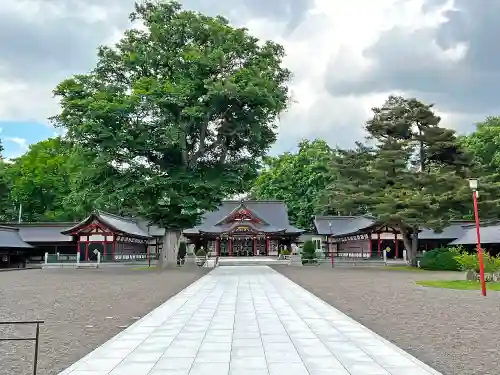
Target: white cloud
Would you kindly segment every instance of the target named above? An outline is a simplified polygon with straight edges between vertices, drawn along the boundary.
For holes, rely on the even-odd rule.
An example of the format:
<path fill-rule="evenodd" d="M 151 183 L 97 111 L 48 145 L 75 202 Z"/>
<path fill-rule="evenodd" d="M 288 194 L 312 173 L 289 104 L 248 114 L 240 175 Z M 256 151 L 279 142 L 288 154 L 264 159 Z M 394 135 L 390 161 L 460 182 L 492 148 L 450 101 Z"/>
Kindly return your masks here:
<path fill-rule="evenodd" d="M 12 142 L 18 145 L 20 149 L 24 150 L 24 151 L 28 149 L 28 146 L 27 141 L 25 138 L 15 137 L 6 137 L 5 140 L 8 141 Z"/>
<path fill-rule="evenodd" d="M 425 0 L 312 0 L 309 9 L 307 0 L 281 0 L 277 3 L 257 0 L 251 2 L 234 0 L 223 4 L 220 0 L 187 0 L 183 2 L 198 10 L 220 12 L 235 22 L 247 26 L 253 34 L 264 39 L 272 39 L 283 44 L 287 53 L 285 64 L 292 70 L 294 77 L 291 86 L 293 101 L 291 108 L 281 116 L 279 127 L 279 139 L 274 152 L 288 151 L 301 138 L 322 137 L 334 144 L 349 145 L 363 136 L 362 129 L 371 107 L 381 104 L 390 92 L 383 84 L 371 93 L 336 92 L 328 85 L 356 81 L 373 67 L 374 62 L 366 52 L 385 33 L 394 28 L 404 29 L 408 33 L 435 28 L 446 21 L 443 10 L 453 8 L 452 0 L 423 12 Z M 59 48 L 55 37 L 50 40 L 47 52 L 27 61 L 44 70 L 29 78 L 19 74 L 14 77 L 7 75 L 9 63 L 0 56 L 0 120 L 35 120 L 46 122 L 46 118 L 56 113 L 58 107 L 52 96 L 52 88 L 65 76 L 71 73 L 84 72 L 91 67 L 95 57 L 95 48 L 99 43 L 117 40 L 127 21 L 126 14 L 131 10 L 132 0 L 122 1 L 73 0 L 48 2 L 40 0 L 29 0 L 36 6 L 26 8 L 27 1 L 7 0 L 0 10 L 0 15 L 31 21 L 24 24 L 26 35 L 68 35 Z M 470 47 L 466 43 L 446 49 L 438 48 L 430 35 L 415 41 L 424 45 L 424 50 L 435 56 L 417 55 L 419 59 L 435 62 L 440 59 L 443 66 L 464 58 Z M 463 113 L 446 113 L 445 119 L 466 121 L 470 118 L 465 108 Z M 12 38 L 10 48 L 19 47 L 19 38 Z M 48 25 L 57 25 L 56 29 L 42 33 Z M 69 59 L 72 53 L 64 48 L 79 52 L 74 59 Z M 290 23 L 299 25 L 289 33 Z M 9 27 L 14 28 L 20 23 L 12 22 Z"/>

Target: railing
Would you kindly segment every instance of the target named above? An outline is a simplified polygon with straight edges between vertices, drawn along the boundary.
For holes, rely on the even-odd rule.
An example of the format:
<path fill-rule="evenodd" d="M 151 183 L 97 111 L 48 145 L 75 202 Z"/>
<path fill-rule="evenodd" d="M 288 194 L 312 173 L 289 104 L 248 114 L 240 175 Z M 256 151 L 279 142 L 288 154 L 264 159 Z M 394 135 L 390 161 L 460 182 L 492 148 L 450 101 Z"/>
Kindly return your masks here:
<path fill-rule="evenodd" d="M 37 369 L 38 355 L 39 345 L 40 325 L 45 321 L 35 320 L 33 321 L 15 321 L 17 322 L 12 321 L 0 322 L 0 325 L 23 325 L 36 324 L 35 337 L 20 338 L 14 337 L 4 338 L 0 337 L 0 342 L 11 341 L 35 341 L 34 357 L 33 364 L 33 375 L 37 375 Z"/>
<path fill-rule="evenodd" d="M 354 259 L 359 260 L 364 259 L 377 258 L 377 257 L 374 253 L 370 255 L 370 252 L 361 251 L 355 252 L 357 251 L 343 251 L 339 251 L 325 252 L 325 258 L 331 259 L 332 254 L 333 254 L 335 258 L 346 259 Z"/>
<path fill-rule="evenodd" d="M 81 256 L 80 253 L 74 254 L 45 254 L 45 264 L 73 264 L 77 265 L 81 263 L 89 264 L 112 263 L 118 262 L 119 263 L 151 261 L 151 256 L 147 253 L 114 253 L 104 254 L 97 252 L 97 254 L 91 254 L 91 258 L 85 261 L 81 260 Z"/>
<path fill-rule="evenodd" d="M 142 261 L 146 261 L 149 259 L 149 255 L 146 253 L 113 253 L 111 254 L 101 255 L 101 262 L 125 262 Z"/>
<path fill-rule="evenodd" d="M 58 254 L 47 254 L 46 257 L 46 263 L 76 263 L 77 261 L 77 254 L 62 254 L 56 253 Z"/>

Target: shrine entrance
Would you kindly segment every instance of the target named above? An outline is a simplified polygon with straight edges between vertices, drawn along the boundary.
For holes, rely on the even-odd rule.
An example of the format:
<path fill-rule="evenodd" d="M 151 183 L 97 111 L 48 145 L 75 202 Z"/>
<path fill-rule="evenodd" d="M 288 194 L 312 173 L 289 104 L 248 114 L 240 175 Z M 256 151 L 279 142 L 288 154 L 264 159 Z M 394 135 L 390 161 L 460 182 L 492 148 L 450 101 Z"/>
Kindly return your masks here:
<path fill-rule="evenodd" d="M 266 239 L 262 236 L 248 237 L 250 236 L 231 236 L 233 237 L 219 239 L 219 244 L 215 240 L 214 251 L 217 255 L 217 246 L 219 246 L 220 253 L 219 254 L 224 257 L 229 256 L 241 257 L 262 256 L 269 255 L 268 246 L 266 246 Z"/>
<path fill-rule="evenodd" d="M 233 255 L 236 256 L 252 256 L 254 255 L 253 250 L 253 240 L 248 238 L 242 237 L 234 237 L 233 242 Z"/>

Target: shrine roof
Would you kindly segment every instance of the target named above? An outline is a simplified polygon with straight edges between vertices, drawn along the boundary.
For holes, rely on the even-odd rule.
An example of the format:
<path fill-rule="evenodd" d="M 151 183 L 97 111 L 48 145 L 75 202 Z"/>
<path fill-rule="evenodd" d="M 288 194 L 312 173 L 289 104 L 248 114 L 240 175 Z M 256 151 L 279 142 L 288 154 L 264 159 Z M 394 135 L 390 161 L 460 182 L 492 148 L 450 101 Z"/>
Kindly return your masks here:
<path fill-rule="evenodd" d="M 481 240 L 481 244 L 496 244 L 500 243 L 500 227 L 499 223 L 492 223 L 490 224 L 481 224 L 480 230 Z M 477 242 L 477 236 L 476 229 L 474 224 L 470 224 L 463 227 L 463 231 L 462 235 L 455 239 L 454 241 L 450 242 L 450 245 L 475 245 Z"/>
<path fill-rule="evenodd" d="M 5 226 L 0 226 L 0 248 L 5 249 L 29 249 L 34 247 L 24 241 L 20 236 L 18 228 L 9 227 Z"/>
<path fill-rule="evenodd" d="M 376 224 L 376 220 L 373 218 L 365 216 L 314 216 L 314 224 L 318 235 L 324 235 L 341 236 L 355 233 L 368 228 Z"/>
<path fill-rule="evenodd" d="M 322 235 L 329 236 L 330 234 L 334 237 L 352 235 L 370 228 L 378 224 L 375 218 L 368 216 L 315 216 L 314 223 L 317 233 L 317 234 Z M 466 228 L 472 223 L 468 221 L 454 221 L 440 232 L 427 228 L 423 228 L 419 233 L 419 239 L 426 240 L 451 240 L 456 239 L 464 235 Z M 331 225 L 331 233 L 330 230 L 330 223 Z"/>
<path fill-rule="evenodd" d="M 230 201 L 224 201 L 218 210 L 205 213 L 202 218 L 201 224 L 193 228 L 188 229 L 183 232 L 186 234 L 197 234 L 201 232 L 212 233 L 220 233 L 228 230 L 232 224 L 223 223 L 225 219 L 242 207 L 247 210 L 263 223 L 252 223 L 253 226 L 259 230 L 267 233 L 284 231 L 287 233 L 299 234 L 304 231 L 291 225 L 290 226 L 287 207 L 283 201 L 275 201 L 268 200 L 264 201 L 258 200 L 232 200 Z M 240 225 L 249 225 L 245 222 L 241 222 Z"/>
<path fill-rule="evenodd" d="M 101 211 L 96 211 L 79 223 L 61 232 L 63 234 L 71 234 L 86 226 L 95 220 L 101 223 L 107 227 L 112 231 L 126 235 L 131 237 L 144 239 L 147 238 L 151 238 L 150 234 L 140 227 L 137 220 L 133 218 L 119 216 Z"/>

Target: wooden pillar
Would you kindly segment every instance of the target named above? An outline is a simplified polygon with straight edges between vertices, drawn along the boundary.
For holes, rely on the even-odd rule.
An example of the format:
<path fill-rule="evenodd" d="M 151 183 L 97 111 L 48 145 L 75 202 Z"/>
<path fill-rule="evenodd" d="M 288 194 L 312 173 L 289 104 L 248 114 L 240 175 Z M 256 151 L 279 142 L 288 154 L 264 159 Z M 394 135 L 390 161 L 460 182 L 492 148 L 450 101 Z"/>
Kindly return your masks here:
<path fill-rule="evenodd" d="M 255 235 L 252 239 L 252 245 L 253 255 L 255 256 L 259 255 L 257 253 L 256 238 Z"/>
<path fill-rule="evenodd" d="M 216 240 L 216 256 L 220 256 L 221 242 L 220 237 L 217 237 Z"/>
<path fill-rule="evenodd" d="M 378 253 L 379 258 L 381 255 L 381 244 L 380 233 L 377 233 L 377 239 Z"/>
<path fill-rule="evenodd" d="M 229 252 L 229 256 L 232 256 L 233 254 L 233 242 L 232 237 L 229 237 L 228 242 Z"/>
<path fill-rule="evenodd" d="M 269 255 L 269 238 L 270 237 L 266 236 L 265 249 L 265 254 L 268 255 Z"/>
<path fill-rule="evenodd" d="M 373 257 L 372 256 L 372 250 L 373 250 L 372 248 L 373 246 L 371 234 L 369 234 L 369 258 Z"/>
<path fill-rule="evenodd" d="M 395 237 L 394 242 L 395 240 L 395 258 L 398 259 L 399 257 L 399 248 L 397 233 L 395 233 Z"/>

